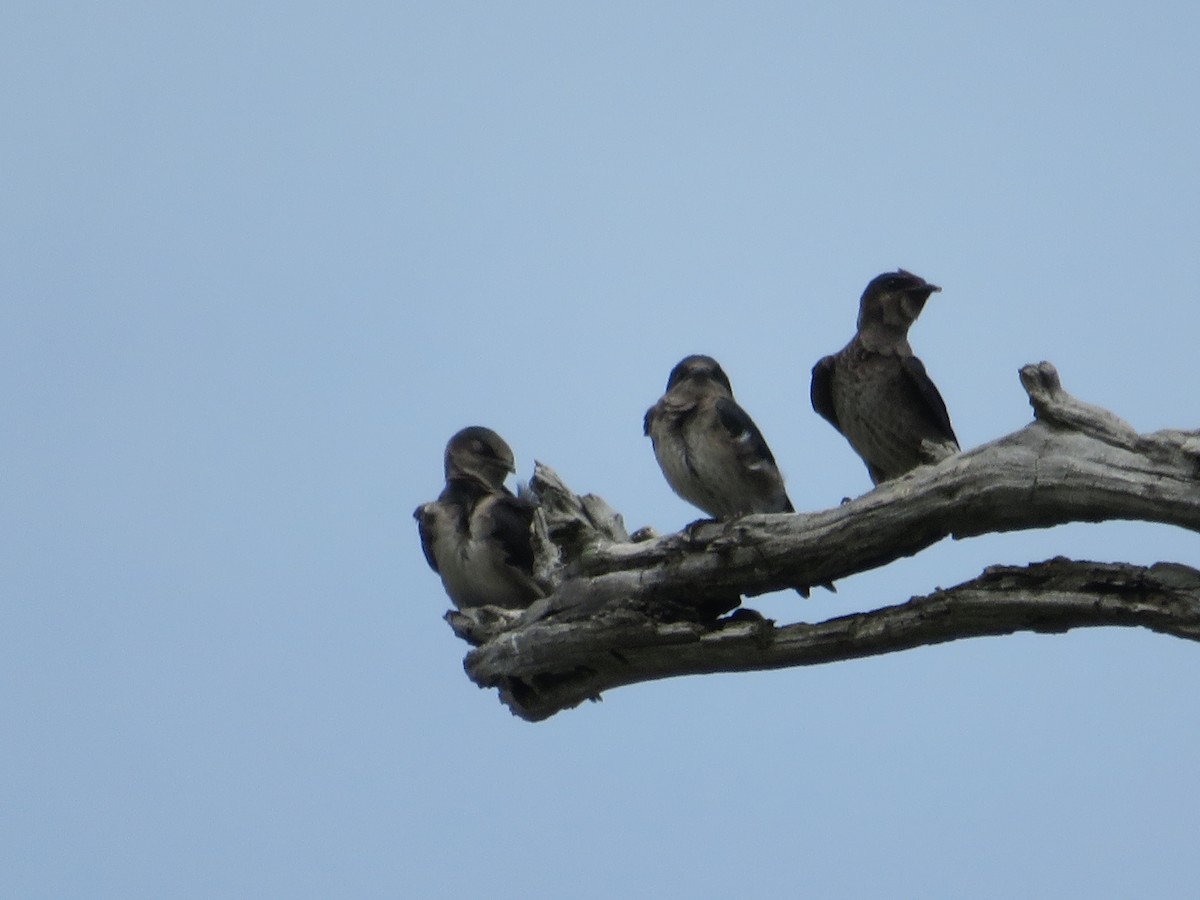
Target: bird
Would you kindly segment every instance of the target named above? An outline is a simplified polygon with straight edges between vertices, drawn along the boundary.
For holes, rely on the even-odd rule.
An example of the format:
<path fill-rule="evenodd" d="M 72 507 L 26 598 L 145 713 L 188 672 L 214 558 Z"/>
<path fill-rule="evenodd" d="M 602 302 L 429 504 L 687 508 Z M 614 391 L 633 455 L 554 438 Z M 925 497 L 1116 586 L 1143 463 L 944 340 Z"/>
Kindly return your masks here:
<path fill-rule="evenodd" d="M 862 294 L 856 334 L 842 350 L 817 362 L 812 371 L 811 402 L 814 410 L 831 423 L 847 440 L 863 461 L 874 484 L 898 478 L 916 467 L 941 461 L 960 450 L 943 398 L 909 345 L 908 332 L 930 296 L 941 288 L 905 270 L 884 273 L 871 280 Z"/>
<path fill-rule="evenodd" d="M 433 571 L 439 574 L 447 594 L 457 609 L 487 605 L 524 609 L 548 592 L 534 574 L 533 525 L 536 505 L 527 498 L 513 495 L 504 485 L 505 477 L 515 471 L 515 458 L 510 446 L 493 430 L 480 426 L 469 426 L 451 436 L 444 453 L 445 485 L 437 500 L 418 506 L 414 513 L 425 558 Z"/>
<path fill-rule="evenodd" d="M 794 511 L 776 462 L 758 427 L 734 398 L 729 378 L 714 358 L 704 355 L 690 355 L 681 360 L 670 372 L 665 393 L 644 415 L 644 433 L 651 438 L 655 455 L 667 481 L 676 494 L 715 519 L 727 519 L 751 513 L 789 513 Z"/>

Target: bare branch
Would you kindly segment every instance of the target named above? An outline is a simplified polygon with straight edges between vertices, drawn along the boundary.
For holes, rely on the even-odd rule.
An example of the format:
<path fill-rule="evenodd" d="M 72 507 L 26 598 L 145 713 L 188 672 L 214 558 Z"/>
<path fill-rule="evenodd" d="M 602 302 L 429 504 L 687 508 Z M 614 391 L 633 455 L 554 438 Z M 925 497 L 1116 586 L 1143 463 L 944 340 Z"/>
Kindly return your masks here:
<path fill-rule="evenodd" d="M 1138 626 L 1192 640 L 1200 640 L 1200 571 L 1170 563 L 1144 568 L 1130 565 L 1075 562 L 1060 558 L 1027 567 L 992 567 L 972 581 L 897 605 L 811 624 L 776 626 L 765 618 L 733 616 L 713 622 L 659 622 L 651 615 L 617 604 L 584 621 L 556 622 L 552 617 L 503 635 L 467 655 L 467 672 L 481 687 L 499 687 L 502 701 L 521 717 L 535 722 L 622 685 L 682 675 L 758 670 L 817 664 L 882 654 L 965 638 L 1010 634 L 1019 631 L 1057 633 L 1080 627 Z"/>
<path fill-rule="evenodd" d="M 1027 570 L 991 568 L 978 580 L 898 606 L 812 625 L 774 626 L 748 616 L 715 618 L 738 605 L 743 595 L 821 584 L 916 553 L 941 539 L 1085 521 L 1136 519 L 1200 530 L 1200 431 L 1165 431 L 1143 436 L 1108 411 L 1078 401 L 1063 390 L 1053 365 L 1023 367 L 1020 376 L 1035 412 L 1035 422 L 1008 436 L 897 479 L 835 509 L 805 514 L 753 515 L 726 523 L 700 522 L 677 534 L 631 543 L 619 516 L 597 497 L 577 497 L 547 468 L 539 464 L 530 488 L 541 498 L 545 522 L 539 569 L 556 591 L 524 612 L 472 610 L 447 614 L 458 635 L 480 647 L 467 656 L 466 670 L 479 685 L 500 687 L 502 699 L 523 717 L 538 720 L 613 686 L 675 675 L 799 665 L 887 652 L 963 637 L 1113 624 L 1138 625 L 1195 638 L 1196 589 L 1181 567 L 1143 569 L 1057 561 Z"/>

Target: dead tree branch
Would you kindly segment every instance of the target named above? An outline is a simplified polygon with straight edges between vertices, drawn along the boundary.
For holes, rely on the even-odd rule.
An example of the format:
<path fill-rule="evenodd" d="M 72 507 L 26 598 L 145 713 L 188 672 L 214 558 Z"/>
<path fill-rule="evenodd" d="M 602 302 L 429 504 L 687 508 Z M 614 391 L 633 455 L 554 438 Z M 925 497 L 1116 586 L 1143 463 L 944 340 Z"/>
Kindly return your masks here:
<path fill-rule="evenodd" d="M 1146 568 L 1055 560 L 1026 568 L 993 567 L 973 581 L 905 603 L 818 623 L 782 626 L 748 615 L 717 618 L 738 605 L 742 596 L 830 582 L 916 553 L 943 538 L 1115 519 L 1144 520 L 1200 531 L 1200 431 L 1163 431 L 1142 436 L 1108 411 L 1078 401 L 1063 390 L 1053 365 L 1023 367 L 1020 378 L 1036 414 L 1034 422 L 1011 435 L 912 473 L 833 509 L 806 514 L 749 516 L 729 523 L 699 523 L 677 534 L 632 543 L 618 515 L 598 498 L 574 496 L 551 470 L 539 465 L 531 486 L 543 505 L 542 573 L 557 590 L 524 612 L 482 609 L 447 614 L 457 634 L 476 646 L 464 663 L 471 678 L 484 687 L 498 687 L 502 700 L 524 719 L 540 720 L 617 686 L 677 675 L 776 668 L 868 656 L 966 637 L 1108 625 L 1137 625 L 1195 640 L 1200 633 L 1200 572 L 1168 563 Z"/>

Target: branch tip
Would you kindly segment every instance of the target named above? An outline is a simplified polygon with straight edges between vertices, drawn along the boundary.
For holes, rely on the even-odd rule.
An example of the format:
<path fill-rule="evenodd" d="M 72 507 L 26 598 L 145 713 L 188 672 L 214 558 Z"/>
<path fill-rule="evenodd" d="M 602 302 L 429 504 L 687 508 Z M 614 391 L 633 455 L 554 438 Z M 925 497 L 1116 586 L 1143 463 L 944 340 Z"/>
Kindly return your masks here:
<path fill-rule="evenodd" d="M 1036 364 L 1025 365 L 1019 371 L 1020 381 L 1027 394 L 1035 412 L 1035 417 L 1039 418 L 1047 405 L 1063 392 L 1060 377 L 1054 365 L 1046 360 Z"/>

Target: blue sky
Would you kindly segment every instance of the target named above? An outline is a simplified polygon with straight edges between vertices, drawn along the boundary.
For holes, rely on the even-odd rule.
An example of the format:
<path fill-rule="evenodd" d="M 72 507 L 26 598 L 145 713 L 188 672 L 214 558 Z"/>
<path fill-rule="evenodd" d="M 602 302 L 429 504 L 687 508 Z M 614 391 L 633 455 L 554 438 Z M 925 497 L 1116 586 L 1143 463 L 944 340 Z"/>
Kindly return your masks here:
<path fill-rule="evenodd" d="M 807 403 L 809 368 L 851 336 L 861 287 L 878 272 L 903 266 L 943 286 L 911 334 L 966 446 L 980 445 L 1029 421 L 1016 369 L 1049 358 L 1077 397 L 1109 407 L 1141 430 L 1196 427 L 1194 287 L 1200 199 L 1198 9 L 1192 4 L 715 4 L 264 4 L 17 4 L 0 13 L 0 373 L 0 522 L 0 718 L 0 895 L 16 897 L 541 897 L 1190 896 L 1200 794 L 1197 648 L 1166 637 L 1120 630 L 973 641 L 807 670 L 685 679 L 624 689 L 538 726 L 520 722 L 465 678 L 440 585 L 421 557 L 410 511 L 439 491 L 444 440 L 467 423 L 495 427 L 516 450 L 522 478 L 542 459 L 577 490 L 600 493 L 634 526 L 676 530 L 696 516 L 662 481 L 640 423 L 678 358 L 697 351 L 717 357 L 774 449 L 799 509 L 821 509 L 870 488 L 862 463 Z M 1118 522 L 948 543 L 803 601 L 788 592 L 752 604 L 780 621 L 813 620 L 884 605 L 977 575 L 983 566 L 1054 557 L 1198 563 L 1195 534 Z"/>

